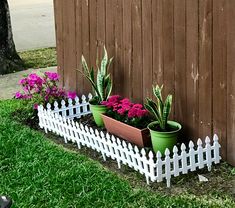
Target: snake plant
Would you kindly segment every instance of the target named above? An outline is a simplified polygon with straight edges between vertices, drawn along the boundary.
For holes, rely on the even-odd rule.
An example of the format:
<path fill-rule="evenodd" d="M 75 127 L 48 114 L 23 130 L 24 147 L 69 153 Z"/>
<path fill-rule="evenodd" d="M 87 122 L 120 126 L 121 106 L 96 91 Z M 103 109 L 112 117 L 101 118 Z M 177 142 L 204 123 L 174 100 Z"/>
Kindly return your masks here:
<path fill-rule="evenodd" d="M 146 102 L 145 107 L 155 118 L 157 122 L 158 121 L 160 129 L 163 131 L 166 131 L 166 127 L 169 115 L 171 110 L 172 102 L 172 95 L 168 95 L 165 101 L 163 100 L 162 96 L 162 92 L 163 86 L 159 87 L 157 84 L 155 88 L 155 86 L 153 86 L 153 93 L 155 96 L 157 100 L 157 102 L 155 102 L 151 99 L 150 98 L 146 98 Z"/>
<path fill-rule="evenodd" d="M 95 103 L 95 104 L 99 104 L 103 101 L 106 101 L 110 95 L 112 90 L 112 85 L 113 87 L 111 76 L 109 72 L 108 74 L 108 70 L 113 58 L 108 58 L 107 50 L 106 49 L 104 45 L 104 55 L 102 60 L 100 66 L 98 66 L 99 64 L 98 60 L 96 61 L 97 63 L 97 71 L 96 80 L 95 77 L 94 67 L 89 68 L 84 56 L 82 56 L 82 65 L 83 71 L 80 71 L 86 78 L 91 84 L 96 96 L 95 97 L 93 100 Z"/>

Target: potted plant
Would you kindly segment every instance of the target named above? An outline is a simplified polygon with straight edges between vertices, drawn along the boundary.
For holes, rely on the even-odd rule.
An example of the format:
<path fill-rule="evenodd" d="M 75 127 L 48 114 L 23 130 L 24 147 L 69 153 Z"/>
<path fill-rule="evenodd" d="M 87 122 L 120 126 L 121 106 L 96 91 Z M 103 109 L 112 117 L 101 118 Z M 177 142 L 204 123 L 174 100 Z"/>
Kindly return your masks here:
<path fill-rule="evenodd" d="M 153 148 L 155 152 L 160 151 L 163 155 L 167 147 L 170 150 L 172 150 L 174 145 L 177 143 L 177 139 L 179 132 L 182 128 L 180 124 L 174 121 L 169 121 L 168 118 L 171 110 L 172 102 L 172 95 L 168 95 L 164 103 L 162 96 L 162 90 L 163 86 L 159 87 L 158 84 L 155 88 L 153 85 L 153 92 L 157 100 L 157 102 L 155 102 L 147 97 L 146 101 L 145 108 L 153 115 L 156 121 L 152 122 L 148 125 L 148 130 L 149 128 L 150 132 Z"/>
<path fill-rule="evenodd" d="M 112 61 L 112 57 L 110 60 L 108 57 L 107 52 L 105 46 L 104 48 L 104 55 L 102 60 L 100 66 L 98 66 L 98 60 L 97 63 L 97 73 L 96 78 L 95 80 L 95 75 L 94 68 L 89 69 L 89 68 L 85 59 L 83 55 L 82 58 L 82 65 L 83 71 L 80 71 L 87 79 L 91 84 L 95 95 L 93 99 L 89 101 L 90 105 L 90 108 L 94 118 L 95 122 L 99 127 L 103 127 L 104 125 L 101 115 L 101 114 L 106 112 L 107 108 L 106 106 L 101 104 L 102 101 L 106 101 L 110 95 L 112 90 L 112 80 L 110 74 L 108 73 L 107 72 Z"/>
<path fill-rule="evenodd" d="M 141 104 L 137 104 L 130 102 L 130 100 L 126 98 L 122 99 L 119 95 L 115 95 L 110 97 L 107 101 L 102 102 L 108 109 L 106 113 L 102 115 L 105 126 L 107 131 L 117 136 L 135 144 L 141 147 L 147 146 L 151 146 L 151 141 L 149 131 L 147 128 L 147 126 L 150 120 L 149 114 L 147 110 Z"/>

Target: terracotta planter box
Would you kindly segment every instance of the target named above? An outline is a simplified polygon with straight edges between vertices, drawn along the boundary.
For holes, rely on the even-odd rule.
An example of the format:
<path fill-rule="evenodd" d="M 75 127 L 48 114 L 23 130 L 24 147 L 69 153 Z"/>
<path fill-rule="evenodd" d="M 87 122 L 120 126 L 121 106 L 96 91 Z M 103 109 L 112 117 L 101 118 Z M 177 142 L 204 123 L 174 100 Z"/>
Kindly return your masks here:
<path fill-rule="evenodd" d="M 147 147 L 151 146 L 151 140 L 149 130 L 146 128 L 142 129 L 142 130 L 126 124 L 116 120 L 112 118 L 105 115 L 102 115 L 103 120 L 106 128 L 108 132 L 126 140 L 140 147 Z"/>

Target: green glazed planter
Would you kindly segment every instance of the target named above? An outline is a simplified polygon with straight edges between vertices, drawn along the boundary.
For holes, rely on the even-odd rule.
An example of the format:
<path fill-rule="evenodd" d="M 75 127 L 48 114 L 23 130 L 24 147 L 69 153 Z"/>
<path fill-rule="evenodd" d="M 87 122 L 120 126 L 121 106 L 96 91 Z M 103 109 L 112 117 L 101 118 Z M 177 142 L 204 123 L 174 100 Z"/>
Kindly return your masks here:
<path fill-rule="evenodd" d="M 98 127 L 104 127 L 104 123 L 102 118 L 102 114 L 106 113 L 107 109 L 107 107 L 103 105 L 94 105 L 90 104 L 90 109 L 93 115 L 95 122 Z"/>
<path fill-rule="evenodd" d="M 162 132 L 154 130 L 154 125 L 155 127 L 158 122 L 157 121 L 153 122 L 148 125 L 148 129 L 150 130 L 151 139 L 153 148 L 155 153 L 156 153 L 159 151 L 163 154 L 165 153 L 165 149 L 168 148 L 171 152 L 174 146 L 175 144 L 176 146 L 178 136 L 181 129 L 182 128 L 180 124 L 174 121 L 170 121 L 166 122 L 173 128 L 176 128 L 176 130 L 169 132 Z"/>

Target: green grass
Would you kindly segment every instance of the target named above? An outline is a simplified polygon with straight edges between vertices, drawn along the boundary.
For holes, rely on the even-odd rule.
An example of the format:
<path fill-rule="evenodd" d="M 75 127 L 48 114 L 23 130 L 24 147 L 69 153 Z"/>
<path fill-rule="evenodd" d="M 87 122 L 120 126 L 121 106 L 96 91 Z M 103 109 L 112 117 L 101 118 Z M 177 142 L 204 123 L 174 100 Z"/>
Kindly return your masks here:
<path fill-rule="evenodd" d="M 29 68 L 44 68 L 57 65 L 56 53 L 56 49 L 54 48 L 44 48 L 42 49 L 32 50 L 20 52 L 19 53 L 20 56 L 24 62 L 24 68 L 28 69 Z"/>
<path fill-rule="evenodd" d="M 73 207 L 235 207 L 235 203 L 231 197 L 222 198 L 216 195 L 213 197 L 205 195 L 199 197 L 188 193 L 172 195 L 172 196 L 159 192 L 155 192 L 131 183 L 116 173 L 110 171 L 105 168 L 98 162 L 90 159 L 85 155 L 66 149 L 62 146 L 54 143 L 50 140 L 42 133 L 31 129 L 17 122 L 12 120 L 11 114 L 22 104 L 18 101 L 10 100 L 8 101 L 0 101 L 0 194 L 4 194 L 10 196 L 14 202 L 14 207 L 54 207 L 62 208 Z"/>

